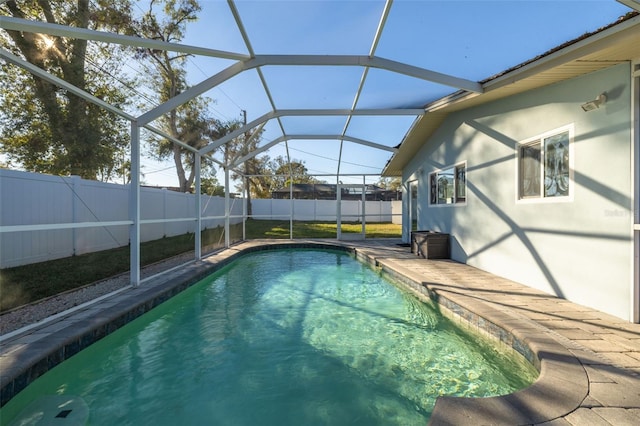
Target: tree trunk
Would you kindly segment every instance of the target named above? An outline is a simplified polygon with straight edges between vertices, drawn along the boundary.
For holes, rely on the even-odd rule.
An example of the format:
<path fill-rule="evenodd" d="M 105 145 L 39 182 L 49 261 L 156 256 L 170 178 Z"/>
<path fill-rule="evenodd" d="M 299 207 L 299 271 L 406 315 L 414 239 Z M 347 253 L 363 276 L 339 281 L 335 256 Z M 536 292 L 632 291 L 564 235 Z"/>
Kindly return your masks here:
<path fill-rule="evenodd" d="M 95 179 L 97 175 L 97 152 L 100 142 L 99 132 L 94 129 L 88 115 L 87 101 L 65 91 L 61 92 L 54 85 L 33 76 L 35 83 L 37 98 L 41 101 L 48 120 L 53 141 L 52 146 L 60 146 L 65 153 L 57 160 L 57 168 L 61 171 L 67 169 L 70 174 L 77 175 L 87 179 Z M 86 84 L 85 73 L 85 60 L 87 41 L 79 39 L 67 40 L 66 44 L 59 38 L 53 38 L 54 43 L 47 51 L 46 58 L 61 68 L 63 79 L 78 88 L 85 89 Z M 38 46 L 41 41 L 38 34 L 15 31 L 7 31 L 10 36 L 27 61 L 43 69 L 47 69 L 44 52 Z M 89 0 L 78 0 L 76 13 L 71 17 L 71 23 L 78 28 L 87 28 L 89 21 Z M 49 23 L 57 23 L 48 2 L 40 0 L 38 3 Z M 24 14 L 17 6 L 15 2 L 9 1 L 7 4 L 14 17 L 26 18 Z M 66 99 L 66 114 L 64 102 L 59 100 L 60 92 Z"/>
<path fill-rule="evenodd" d="M 251 194 L 251 179 L 247 177 L 245 177 L 246 186 L 247 200 L 247 214 L 250 218 L 252 215 Z"/>

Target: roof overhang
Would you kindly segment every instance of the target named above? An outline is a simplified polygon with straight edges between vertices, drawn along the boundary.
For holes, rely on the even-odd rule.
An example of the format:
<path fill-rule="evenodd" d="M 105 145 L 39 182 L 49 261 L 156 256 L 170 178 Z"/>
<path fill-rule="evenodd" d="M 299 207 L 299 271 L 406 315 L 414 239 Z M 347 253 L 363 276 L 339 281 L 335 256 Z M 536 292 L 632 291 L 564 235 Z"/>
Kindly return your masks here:
<path fill-rule="evenodd" d="M 398 150 L 389 161 L 382 172 L 382 176 L 401 176 L 404 168 L 423 145 L 439 127 L 450 113 L 481 105 L 524 92 L 584 75 L 622 63 L 627 63 L 640 57 L 640 15 L 633 11 L 613 24 L 569 42 L 531 60 L 505 71 L 482 82 L 482 91 L 474 93 L 460 90 L 425 106 L 425 114 L 417 118 L 403 139 Z"/>

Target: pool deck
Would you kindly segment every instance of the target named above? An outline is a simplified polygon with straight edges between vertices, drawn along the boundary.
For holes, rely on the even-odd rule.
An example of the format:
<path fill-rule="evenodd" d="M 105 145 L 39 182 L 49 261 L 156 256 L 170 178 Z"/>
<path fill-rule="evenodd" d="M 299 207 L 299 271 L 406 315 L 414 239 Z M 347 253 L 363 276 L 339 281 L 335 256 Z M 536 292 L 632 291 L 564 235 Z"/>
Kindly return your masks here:
<path fill-rule="evenodd" d="M 584 307 L 496 276 L 467 265 L 447 260 L 428 260 L 416 256 L 394 239 L 374 239 L 361 241 L 309 240 L 246 241 L 134 288 L 129 288 L 29 329 L 0 338 L 0 376 L 3 404 L 14 394 L 55 365 L 184 289 L 217 266 L 223 265 L 242 252 L 280 245 L 321 245 L 346 247 L 363 260 L 396 278 L 419 297 L 435 300 L 450 317 L 464 325 L 499 340 L 529 358 L 540 371 L 540 376 L 532 386 L 510 395 L 478 399 L 442 397 L 437 402 L 430 421 L 434 425 L 479 425 L 483 424 L 526 425 L 640 425 L 640 326 L 592 309 Z"/>
<path fill-rule="evenodd" d="M 377 264 L 419 282 L 431 292 L 431 297 L 445 298 L 464 308 L 460 320 L 477 324 L 478 330 L 484 333 L 495 325 L 522 339 L 543 362 L 540 377 L 530 388 L 504 397 L 472 399 L 442 398 L 437 402 L 430 425 L 494 424 L 592 425 L 640 425 L 640 326 L 593 309 L 578 305 L 461 263 L 444 260 L 428 260 L 417 257 L 407 248 L 389 245 L 387 241 L 374 241 L 355 244 L 357 249 L 376 259 Z"/>

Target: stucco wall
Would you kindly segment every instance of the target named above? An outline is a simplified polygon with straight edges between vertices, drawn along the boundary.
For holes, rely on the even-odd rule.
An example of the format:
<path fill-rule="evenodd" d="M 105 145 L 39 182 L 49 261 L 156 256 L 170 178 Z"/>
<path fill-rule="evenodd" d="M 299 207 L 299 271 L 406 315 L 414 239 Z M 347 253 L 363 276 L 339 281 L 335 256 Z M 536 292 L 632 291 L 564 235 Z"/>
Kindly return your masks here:
<path fill-rule="evenodd" d="M 450 233 L 454 259 L 625 319 L 630 319 L 630 301 L 632 241 L 630 66 L 623 64 L 579 78 L 451 114 L 404 171 L 404 180 L 418 179 L 418 229 L 431 229 Z M 544 202 L 523 203 L 517 201 L 516 148 L 518 142 L 570 124 L 574 130 L 573 152 L 574 182 L 573 195 L 566 199 Z M 465 205 L 429 206 L 428 177 L 430 172 L 462 161 L 467 163 L 467 201 Z M 585 113 L 579 105 L 605 91 L 609 101 L 599 109 Z"/>

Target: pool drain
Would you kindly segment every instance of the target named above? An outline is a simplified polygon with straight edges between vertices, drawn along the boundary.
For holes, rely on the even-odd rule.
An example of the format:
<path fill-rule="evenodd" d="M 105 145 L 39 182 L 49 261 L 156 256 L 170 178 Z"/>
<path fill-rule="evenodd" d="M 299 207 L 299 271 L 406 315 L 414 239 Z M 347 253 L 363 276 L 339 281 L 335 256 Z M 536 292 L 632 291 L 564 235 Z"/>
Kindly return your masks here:
<path fill-rule="evenodd" d="M 73 410 L 64 410 L 62 411 L 61 411 L 54 417 L 59 418 L 67 418 L 69 415 Z"/>
<path fill-rule="evenodd" d="M 10 426 L 19 426 L 52 425 L 69 426 L 84 425 L 88 422 L 89 410 L 83 399 L 77 396 L 67 395 L 49 395 L 37 399 L 32 402 L 18 414 L 18 415 L 10 424 Z"/>

